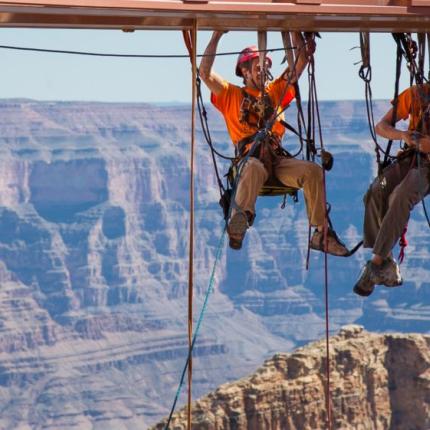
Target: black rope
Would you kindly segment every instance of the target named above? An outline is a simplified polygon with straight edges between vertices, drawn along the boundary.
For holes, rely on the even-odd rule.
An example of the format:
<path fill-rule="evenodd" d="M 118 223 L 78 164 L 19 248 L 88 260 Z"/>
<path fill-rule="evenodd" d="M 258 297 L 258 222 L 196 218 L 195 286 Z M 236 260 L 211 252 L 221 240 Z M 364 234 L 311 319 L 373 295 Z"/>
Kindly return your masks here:
<path fill-rule="evenodd" d="M 325 178 L 325 170 L 329 170 L 324 167 L 323 157 L 324 149 L 324 143 L 322 131 L 322 126 L 317 89 L 315 73 L 315 66 L 314 57 L 311 56 L 308 67 L 309 95 L 308 116 L 309 120 L 308 127 L 312 129 L 312 133 L 308 132 L 307 151 L 313 162 L 318 151 L 317 150 L 315 144 L 315 139 L 316 127 L 318 127 L 318 138 L 320 147 L 318 148 L 320 152 L 324 174 L 323 176 L 324 180 L 324 187 L 326 187 Z M 363 242 L 359 241 L 344 257 L 348 257 L 354 254 L 361 246 Z M 327 201 L 327 197 L 325 197 L 327 205 L 326 214 L 328 224 L 333 231 L 333 227 L 329 215 L 331 206 Z M 309 244 L 308 246 L 308 260 L 309 262 Z M 310 134 L 312 139 L 310 142 L 309 138 Z M 308 236 L 310 237 L 310 225 Z M 307 269 L 308 267 L 308 262 L 307 263 Z"/>
<path fill-rule="evenodd" d="M 211 151 L 211 155 L 213 163 L 218 185 L 219 190 L 221 198 L 225 190 L 219 172 L 215 154 L 224 159 L 232 161 L 235 158 L 225 156 L 217 151 L 214 147 L 212 141 L 208 124 L 207 116 L 207 112 L 204 105 L 201 90 L 201 80 L 198 73 L 197 74 L 196 84 L 197 88 L 197 103 L 200 121 L 204 137 Z"/>
<path fill-rule="evenodd" d="M 389 151 L 385 150 L 379 143 L 377 139 L 377 135 L 375 129 L 375 124 L 373 106 L 373 98 L 371 85 L 372 75 L 372 70 L 370 60 L 370 52 L 369 33 L 360 33 L 360 47 L 362 58 L 362 64 L 358 72 L 359 76 L 365 83 L 365 92 L 366 110 L 368 123 L 370 134 L 374 143 L 375 147 L 376 160 L 378 168 L 378 172 L 382 171 L 381 153 L 387 156 L 387 159 L 391 161 L 394 157 L 389 155 Z"/>
<path fill-rule="evenodd" d="M 408 63 L 408 68 L 410 72 L 411 87 L 415 81 L 417 85 L 418 91 L 422 91 L 421 87 L 424 82 L 428 83 L 429 81 L 425 77 L 424 71 L 425 43 L 425 38 L 419 36 L 419 42 L 418 46 L 412 39 L 411 34 L 395 33 L 393 36 L 397 44 L 398 49 L 397 53 L 404 57 Z M 421 200 L 425 217 L 429 227 L 430 227 L 430 221 L 425 202 L 425 195 Z M 418 165 L 418 170 L 420 173 L 420 159 L 421 155 L 419 151 L 417 151 Z M 427 34 L 429 45 L 429 51 L 430 49 L 430 36 Z M 418 66 L 416 60 L 416 55 L 418 51 Z M 429 68 L 430 66 L 430 54 L 429 56 Z M 396 106 L 397 108 L 397 100 L 395 98 Z M 429 76 L 430 74 L 430 68 L 429 70 Z"/>
<path fill-rule="evenodd" d="M 297 110 L 297 120 L 299 136 L 300 145 L 299 149 L 293 156 L 294 158 L 301 154 L 303 151 L 305 141 L 308 142 L 303 137 L 302 130 L 307 137 L 307 127 L 305 122 L 302 103 L 301 94 L 298 82 L 296 82 L 295 85 L 296 104 Z"/>
<path fill-rule="evenodd" d="M 391 121 L 391 125 L 394 127 L 397 121 L 397 112 L 400 80 L 402 60 L 403 56 L 403 51 L 401 43 L 401 34 L 397 33 L 393 33 L 393 37 L 395 40 L 397 45 L 396 58 L 396 67 L 395 88 L 393 102 L 393 113 Z M 378 173 L 380 174 L 385 167 L 389 165 L 391 161 L 390 158 L 391 158 L 390 153 L 393 142 L 392 138 L 388 142 L 382 165 L 380 164 L 378 167 Z"/>
<path fill-rule="evenodd" d="M 67 50 L 63 50 L 40 48 L 26 47 L 6 45 L 0 45 L 0 49 L 23 51 L 29 52 L 50 53 L 73 55 L 91 56 L 100 57 L 136 58 L 163 58 L 167 59 L 174 58 L 185 58 L 189 59 L 189 54 L 129 54 L 107 53 Z M 227 56 L 240 54 L 240 51 L 230 51 L 214 54 L 199 54 L 195 56 L 201 58 L 207 56 Z M 257 52 L 270 52 L 283 51 L 285 48 L 271 48 L 269 49 L 255 51 Z M 293 47 L 292 49 L 297 49 Z"/>
<path fill-rule="evenodd" d="M 423 82 L 425 78 L 424 69 L 425 56 L 426 44 L 426 34 L 424 33 L 418 33 L 418 58 L 417 73 L 419 77 L 421 83 Z"/>
<path fill-rule="evenodd" d="M 375 145 L 375 149 L 377 165 L 380 166 L 380 148 L 377 140 L 377 136 L 375 130 L 372 95 L 371 84 L 372 74 L 372 70 L 370 62 L 370 47 L 369 32 L 360 32 L 360 47 L 362 59 L 362 64 L 359 70 L 359 77 L 365 82 L 365 94 L 367 118 L 370 134 Z"/>
<path fill-rule="evenodd" d="M 290 155 L 295 159 L 303 150 L 305 140 L 308 143 L 308 137 L 304 138 L 302 132 L 303 127 L 307 136 L 307 130 L 302 107 L 300 90 L 297 79 L 294 83 L 297 112 L 298 132 L 290 126 L 286 126 L 287 123 L 283 120 L 280 120 L 281 124 L 292 132 L 299 137 L 300 144 L 299 148 L 297 152 Z M 306 49 L 307 45 L 307 41 L 305 41 L 303 46 L 300 48 L 293 65 L 293 70 L 289 74 L 286 86 L 282 95 L 274 111 L 275 116 L 274 120 L 279 119 L 289 106 L 289 105 L 282 107 L 281 104 L 285 96 L 287 91 L 290 84 L 290 76 L 296 76 L 296 68 L 301 49 Z M 298 49 L 293 47 L 292 49 Z"/>
<path fill-rule="evenodd" d="M 427 44 L 428 66 L 428 70 L 427 79 L 430 79 L 430 33 L 426 33 Z"/>
<path fill-rule="evenodd" d="M 315 160 L 316 150 L 315 142 L 316 128 L 316 122 L 318 122 L 320 140 L 321 148 L 322 148 L 322 137 L 319 113 L 318 114 L 318 119 L 316 115 L 316 110 L 318 102 L 316 98 L 315 66 L 313 56 L 309 59 L 308 70 L 308 82 L 309 90 L 307 112 L 308 110 L 308 118 L 306 150 L 306 159 L 313 161 Z"/>

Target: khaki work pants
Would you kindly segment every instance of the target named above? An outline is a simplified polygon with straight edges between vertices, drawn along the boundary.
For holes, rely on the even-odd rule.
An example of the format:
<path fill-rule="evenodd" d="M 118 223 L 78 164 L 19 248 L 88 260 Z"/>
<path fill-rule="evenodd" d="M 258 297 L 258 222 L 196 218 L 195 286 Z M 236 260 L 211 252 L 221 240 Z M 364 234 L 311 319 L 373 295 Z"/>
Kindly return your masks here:
<path fill-rule="evenodd" d="M 364 197 L 365 210 L 364 223 L 364 241 L 363 246 L 367 248 L 373 248 L 373 253 L 385 258 L 391 253 L 392 249 L 401 236 L 404 228 L 409 220 L 411 209 L 429 193 L 430 189 L 429 177 L 430 173 L 430 163 L 421 158 L 419 170 L 415 163 L 412 167 L 412 157 L 408 157 L 387 167 L 372 183 Z"/>
<path fill-rule="evenodd" d="M 309 222 L 314 226 L 323 225 L 325 217 L 324 192 L 323 185 L 323 173 L 322 168 L 313 162 L 298 160 L 294 158 L 279 157 L 274 165 L 273 173 L 285 186 L 303 189 Z M 268 174 L 262 162 L 251 156 L 243 167 L 235 198 L 235 204 L 243 211 L 247 211 L 255 215 L 255 203 L 260 190 L 268 178 Z M 237 211 L 233 205 L 232 215 Z"/>

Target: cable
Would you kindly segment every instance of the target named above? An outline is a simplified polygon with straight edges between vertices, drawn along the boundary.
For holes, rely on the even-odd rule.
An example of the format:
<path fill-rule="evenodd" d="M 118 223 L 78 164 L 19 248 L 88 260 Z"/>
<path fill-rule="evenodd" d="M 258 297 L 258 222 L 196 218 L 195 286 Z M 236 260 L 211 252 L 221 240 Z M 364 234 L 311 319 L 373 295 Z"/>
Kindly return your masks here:
<path fill-rule="evenodd" d="M 415 43 L 410 35 L 408 36 L 408 40 L 406 40 L 406 36 L 402 33 L 392 34 L 398 46 L 398 55 L 403 55 L 408 62 L 408 66 L 410 73 L 411 87 L 415 78 L 419 94 L 422 90 L 419 84 L 424 82 L 428 84 L 429 80 L 424 77 L 424 71 L 425 39 L 420 41 L 420 46 L 418 46 L 419 55 L 418 66 L 416 63 L 413 49 L 417 48 Z M 425 195 L 421 199 L 425 217 L 429 227 L 430 227 L 430 220 L 425 203 Z M 418 170 L 420 173 L 420 159 L 421 155 L 419 151 L 417 151 L 418 163 Z M 419 189 L 421 189 L 421 176 L 420 179 Z M 429 63 L 430 61 L 430 51 L 429 53 Z M 426 38 L 429 38 L 428 33 Z M 429 44 L 429 50 L 430 48 L 430 42 Z"/>
<path fill-rule="evenodd" d="M 328 210 L 326 210 L 323 230 L 324 234 L 324 293 L 325 315 L 325 335 L 326 357 L 326 384 L 325 395 L 327 415 L 327 420 L 326 422 L 328 430 L 332 430 L 332 403 L 330 383 L 331 383 L 330 360 L 330 356 L 329 321 L 329 292 L 328 269 L 328 255 L 326 250 L 328 241 L 328 230 L 330 222 Z M 315 122 L 318 127 L 318 134 L 321 150 L 324 150 L 321 122 L 316 85 L 314 55 L 310 57 L 308 68 L 309 86 L 309 101 L 311 108 L 308 112 L 312 112 L 312 123 L 307 126 L 312 129 L 313 147 L 308 148 L 307 153 L 312 153 L 312 159 L 314 159 L 315 143 Z M 322 168 L 323 198 L 327 208 L 326 171 Z M 310 146 L 308 141 L 308 147 Z"/>
<path fill-rule="evenodd" d="M 226 230 L 224 227 L 224 229 L 217 248 L 215 260 L 212 269 L 211 275 L 209 281 L 208 287 L 198 321 L 196 325 L 190 349 L 189 349 L 186 362 L 184 367 L 172 406 L 169 415 L 165 428 L 165 430 L 169 430 L 169 426 L 179 398 L 181 392 L 185 377 L 189 364 L 190 358 L 192 354 L 195 344 L 203 319 L 207 307 L 210 294 L 213 292 L 215 279 L 216 268 L 220 260 L 222 251 L 224 247 L 224 243 Z"/>
<path fill-rule="evenodd" d="M 195 344 L 207 305 L 210 293 L 213 289 L 216 267 L 221 255 L 221 252 L 223 247 L 225 234 L 227 230 L 227 221 L 230 217 L 233 206 L 240 210 L 237 206 L 234 201 L 238 184 L 242 171 L 248 160 L 252 155 L 256 148 L 265 137 L 273 125 L 273 122 L 267 121 L 265 127 L 257 133 L 255 140 L 247 154 L 240 163 L 236 177 L 233 186 L 233 190 L 231 200 L 231 204 L 229 208 L 229 212 L 219 245 L 217 250 L 215 262 L 212 270 L 208 288 L 204 302 L 194 334 L 190 343 L 186 363 L 183 370 L 179 384 L 169 416 L 165 429 L 165 430 L 169 430 L 169 426 L 182 388 L 187 370 L 191 373 L 192 359 L 192 355 Z M 188 403 L 188 417 L 190 414 L 190 403 Z M 190 426 L 190 421 L 188 421 L 188 426 Z M 194 80 L 196 86 L 196 81 L 197 79 Z"/>
<path fill-rule="evenodd" d="M 106 53 L 82 51 L 49 49 L 4 45 L 0 45 L 0 49 L 24 51 L 30 52 L 49 53 L 89 56 L 104 57 L 133 58 L 162 58 L 166 59 L 177 58 L 189 58 L 189 55 L 185 54 L 128 54 Z M 215 56 L 223 56 L 236 55 L 240 54 L 240 51 L 231 51 L 227 52 L 216 53 Z M 272 49 L 261 50 L 257 50 L 257 52 L 269 52 L 284 51 L 284 48 L 270 48 Z M 199 54 L 195 57 L 201 58 L 208 55 L 203 54 Z"/>
<path fill-rule="evenodd" d="M 187 360 L 184 367 L 174 400 L 165 429 L 165 430 L 169 430 L 169 426 L 184 382 L 185 375 L 188 369 L 194 347 L 207 306 L 210 293 L 213 291 L 215 278 L 216 267 L 220 259 L 224 243 L 225 234 L 227 230 L 227 221 L 230 217 L 233 206 L 236 206 L 236 210 L 240 210 L 234 202 L 235 197 L 239 180 L 244 167 L 249 159 L 252 155 L 257 147 L 266 136 L 268 132 L 273 127 L 273 121 L 268 120 L 264 128 L 258 132 L 251 147 L 239 164 L 238 168 L 238 172 L 235 178 L 229 211 L 224 229 L 217 249 L 215 261 L 212 270 L 209 282 L 209 285 L 195 330 L 192 342 L 188 352 Z"/>
<path fill-rule="evenodd" d="M 251 147 L 239 163 L 237 168 L 238 170 L 233 184 L 232 191 L 231 201 L 226 222 L 217 252 L 209 283 L 209 286 L 194 334 L 188 353 L 187 360 L 184 367 L 176 394 L 165 429 L 168 430 L 182 387 L 187 370 L 191 366 L 192 354 L 197 337 L 207 304 L 210 293 L 213 289 L 214 279 L 216 266 L 219 261 L 226 231 L 227 231 L 227 222 L 230 217 L 233 208 L 239 211 L 243 211 L 235 202 L 235 198 L 238 184 L 243 170 L 248 160 L 252 156 L 256 149 L 264 140 L 270 132 L 277 117 L 276 113 L 265 122 L 265 126 L 257 132 Z M 330 391 L 330 371 L 328 367 L 327 372 L 327 380 L 326 395 L 327 399 L 328 429 L 331 430 L 331 414 Z M 328 343 L 328 273 L 326 273 L 326 337 Z M 327 366 L 329 366 L 329 352 L 327 343 Z M 320 130 L 321 141 L 322 140 L 321 129 Z M 318 111 L 318 120 L 320 120 Z M 327 254 L 324 256 L 327 258 Z M 325 190 L 325 182 L 324 187 Z"/>
<path fill-rule="evenodd" d="M 197 75 L 196 50 L 197 44 L 197 20 L 193 20 L 193 29 L 188 32 L 189 39 L 191 42 L 192 48 L 190 52 L 190 57 L 192 69 L 192 107 L 191 130 L 190 172 L 190 207 L 189 258 L 189 268 L 188 272 L 189 276 L 188 283 L 188 332 L 189 350 L 191 351 L 193 332 L 193 292 L 194 286 L 193 282 L 194 268 L 194 213 L 195 207 L 194 200 L 194 177 L 195 141 L 196 117 L 195 113 L 196 109 L 197 93 L 196 83 Z M 191 430 L 192 408 L 191 409 L 192 395 L 192 352 L 189 356 L 188 375 L 187 429 Z"/>

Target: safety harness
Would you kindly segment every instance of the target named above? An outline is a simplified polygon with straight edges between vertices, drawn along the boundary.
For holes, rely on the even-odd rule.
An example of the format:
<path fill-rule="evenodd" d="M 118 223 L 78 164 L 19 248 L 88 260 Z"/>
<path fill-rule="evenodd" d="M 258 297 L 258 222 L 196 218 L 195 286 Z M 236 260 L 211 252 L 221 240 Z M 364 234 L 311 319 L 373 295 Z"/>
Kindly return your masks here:
<path fill-rule="evenodd" d="M 236 180 L 239 169 L 246 155 L 255 141 L 259 131 L 273 115 L 275 111 L 272 101 L 268 93 L 263 90 L 262 97 L 255 97 L 247 92 L 245 88 L 242 88 L 242 102 L 240 108 L 240 114 L 239 121 L 246 124 L 257 131 L 251 135 L 244 138 L 238 142 L 235 148 L 235 157 L 232 162 L 227 174 L 227 188 L 220 200 L 220 204 L 223 209 L 225 219 L 227 219 L 231 202 L 232 190 Z M 284 196 L 281 208 L 285 208 L 287 196 L 291 196 L 294 202 L 298 201 L 298 188 L 285 186 L 274 174 L 274 165 L 280 157 L 291 158 L 291 155 L 281 145 L 279 136 L 269 131 L 263 139 L 259 139 L 258 144 L 253 147 L 253 151 L 251 157 L 259 159 L 263 164 L 269 176 L 267 180 L 259 192 L 259 196 Z M 293 130 L 297 133 L 292 126 L 288 125 L 288 128 Z M 280 124 L 286 124 L 284 120 Z"/>

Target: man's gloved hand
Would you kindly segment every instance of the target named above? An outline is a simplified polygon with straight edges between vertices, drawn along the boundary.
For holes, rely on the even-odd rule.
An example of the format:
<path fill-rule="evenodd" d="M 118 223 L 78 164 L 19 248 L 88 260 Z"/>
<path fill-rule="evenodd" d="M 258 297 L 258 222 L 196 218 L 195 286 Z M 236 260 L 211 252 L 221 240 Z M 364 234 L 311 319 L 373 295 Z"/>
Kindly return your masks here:
<path fill-rule="evenodd" d="M 308 56 L 310 56 L 314 54 L 316 49 L 316 43 L 315 39 L 316 37 L 320 38 L 321 37 L 318 32 L 304 32 L 304 37 L 306 44 L 306 52 Z"/>

